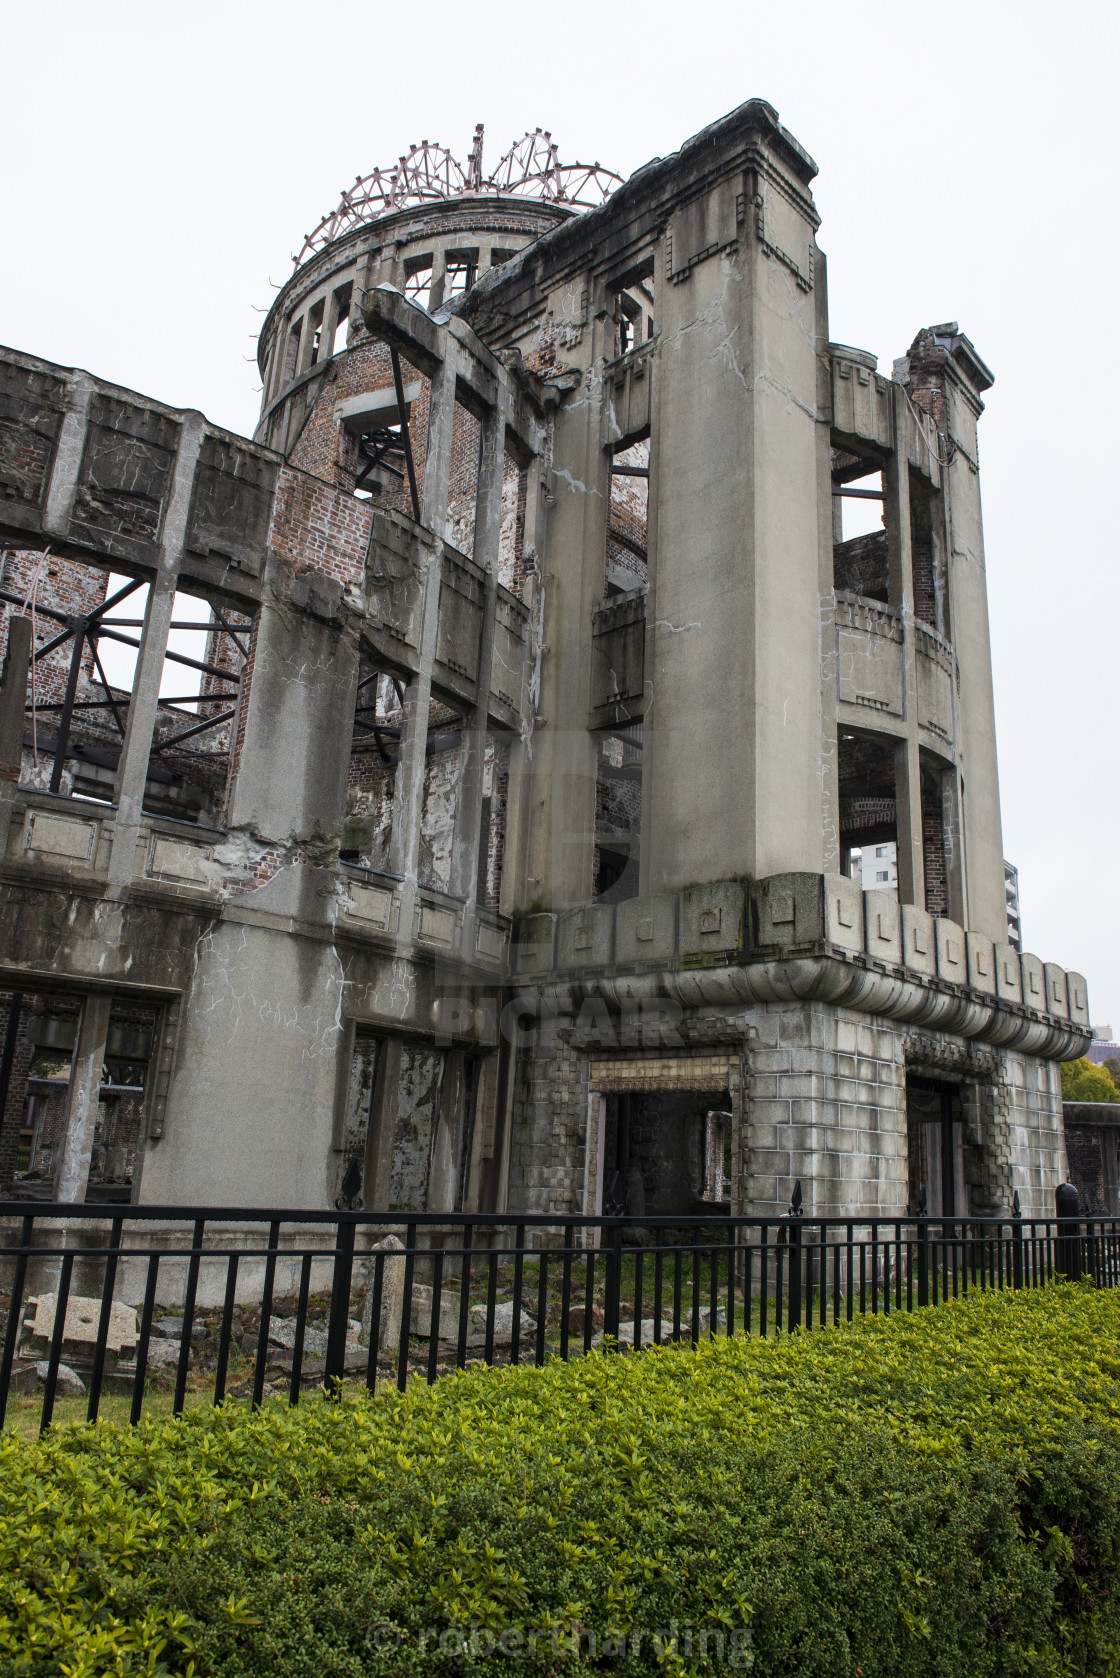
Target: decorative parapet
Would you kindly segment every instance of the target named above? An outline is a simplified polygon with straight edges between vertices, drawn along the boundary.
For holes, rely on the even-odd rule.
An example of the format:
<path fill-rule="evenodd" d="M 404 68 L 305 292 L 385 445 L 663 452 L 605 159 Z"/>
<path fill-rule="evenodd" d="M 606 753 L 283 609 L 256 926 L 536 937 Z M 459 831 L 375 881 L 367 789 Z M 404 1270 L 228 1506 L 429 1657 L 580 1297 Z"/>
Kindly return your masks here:
<path fill-rule="evenodd" d="M 660 993 L 690 1006 L 816 999 L 912 1022 L 929 1031 L 952 1033 L 1000 1048 L 1017 1048 L 1058 1060 L 1082 1054 L 1091 1036 L 1085 978 L 906 904 L 883 892 L 866 892 L 846 876 L 793 873 L 754 881 L 726 881 L 613 905 L 596 904 L 562 914 L 539 913 L 521 919 L 514 954 L 515 983 L 523 987 L 557 984 L 621 1001 Z"/>

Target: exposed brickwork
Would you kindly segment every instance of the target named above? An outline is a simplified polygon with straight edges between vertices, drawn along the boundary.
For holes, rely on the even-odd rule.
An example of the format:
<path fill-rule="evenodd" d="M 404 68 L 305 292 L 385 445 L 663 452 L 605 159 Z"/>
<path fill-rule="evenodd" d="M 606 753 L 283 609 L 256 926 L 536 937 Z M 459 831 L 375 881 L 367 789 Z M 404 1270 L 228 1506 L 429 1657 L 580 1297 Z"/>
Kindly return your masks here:
<path fill-rule="evenodd" d="M 948 878 L 944 839 L 944 828 L 940 796 L 923 784 L 921 802 L 922 835 L 925 884 L 925 905 L 927 913 L 943 918 L 949 914 L 948 895 Z"/>
<path fill-rule="evenodd" d="M 358 584 L 363 576 L 372 520 L 371 507 L 307 473 L 284 467 L 279 476 L 269 540 L 276 553 L 297 567 L 315 569 L 345 584 Z"/>

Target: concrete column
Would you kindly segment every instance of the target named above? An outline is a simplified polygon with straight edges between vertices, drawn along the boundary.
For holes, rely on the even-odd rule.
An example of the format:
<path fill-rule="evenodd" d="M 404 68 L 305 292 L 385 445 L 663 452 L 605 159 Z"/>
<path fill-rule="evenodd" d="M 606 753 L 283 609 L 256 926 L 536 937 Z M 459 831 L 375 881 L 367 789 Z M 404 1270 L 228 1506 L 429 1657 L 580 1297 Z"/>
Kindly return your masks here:
<path fill-rule="evenodd" d="M 817 429 L 817 480 L 819 544 L 818 553 L 818 584 L 821 649 L 820 786 L 823 872 L 844 872 L 850 864 L 850 847 L 846 852 L 840 833 L 837 636 L 835 623 L 834 544 L 842 539 L 842 501 L 832 494 L 830 429 L 821 424 Z M 816 330 L 819 341 L 827 343 L 830 339 L 825 260 L 821 257 L 816 268 Z M 822 356 L 818 361 L 818 404 L 823 413 L 831 408 L 831 379 L 828 359 Z"/>
<path fill-rule="evenodd" d="M 500 540 L 505 428 L 507 402 L 504 387 L 499 387 L 498 408 L 483 421 L 475 512 L 474 558 L 487 572 L 478 658 L 477 703 L 463 733 L 451 868 L 450 890 L 466 899 L 463 952 L 468 959 L 473 954 L 477 875 L 481 841 L 482 790 L 492 670 L 497 596 L 497 566 Z"/>
<path fill-rule="evenodd" d="M 11 818 L 13 795 L 18 784 L 21 765 L 27 691 L 28 670 L 33 649 L 31 619 L 13 615 L 8 619 L 8 639 L 3 667 L 0 673 L 0 860 L 5 855 Z"/>
<path fill-rule="evenodd" d="M 368 1133 L 363 1188 L 366 1209 L 388 1209 L 391 1202 L 392 1151 L 397 1095 L 400 1079 L 403 1045 L 398 1038 L 386 1038 L 380 1054 Z"/>
<path fill-rule="evenodd" d="M 660 282 L 666 247 L 658 257 L 659 375 L 657 474 L 649 483 L 657 508 L 656 554 L 647 595 L 645 777 L 650 778 L 643 835 L 643 890 L 659 892 L 740 875 L 822 870 L 820 553 L 833 521 L 820 496 L 818 430 L 829 422 L 820 400 L 820 330 L 811 283 L 771 255 L 757 233 L 772 212 L 786 218 L 783 240 L 807 249 L 813 236 L 807 192 L 791 180 L 787 197 L 759 177 L 759 205 L 737 224 L 734 196 L 723 186 L 671 223 L 673 276 Z M 718 225 L 735 240 L 716 254 L 688 255 Z"/>
<path fill-rule="evenodd" d="M 924 854 L 921 809 L 917 652 L 914 607 L 909 467 L 903 442 L 904 427 L 900 416 L 895 425 L 896 447 L 883 472 L 884 515 L 888 544 L 890 604 L 903 615 L 903 684 L 906 739 L 897 743 L 894 754 L 896 805 L 898 888 L 900 902 L 925 908 Z"/>
<path fill-rule="evenodd" d="M 950 613 L 954 648 L 960 669 L 959 707 L 957 713 L 957 753 L 963 776 L 961 813 L 966 871 L 964 924 L 1000 942 L 1006 941 L 1006 907 L 987 592 L 977 452 L 977 420 L 983 404 L 949 374 L 945 379 L 950 434 L 955 440 L 955 453 L 942 473 L 947 510 Z"/>
<path fill-rule="evenodd" d="M 124 740 L 113 791 L 117 809 L 107 877 L 111 885 L 126 886 L 132 879 L 136 844 L 143 812 L 143 802 L 152 739 L 158 713 L 158 698 L 196 467 L 205 421 L 200 413 L 185 417 L 164 517 L 156 573 L 151 579 Z"/>
<path fill-rule="evenodd" d="M 432 269 L 429 290 L 428 310 L 433 313 L 443 305 L 446 288 L 446 253 L 441 251 L 435 254 Z"/>
<path fill-rule="evenodd" d="M 332 288 L 327 294 L 324 300 L 324 309 L 320 342 L 320 361 L 324 361 L 329 358 L 331 351 L 331 341 L 337 322 L 337 302 L 335 292 Z"/>
<path fill-rule="evenodd" d="M 311 364 L 310 358 L 314 337 L 314 331 L 311 320 L 312 311 L 308 307 L 302 318 L 297 365 L 294 376 L 298 377 L 307 371 Z"/>
<path fill-rule="evenodd" d="M 461 1050 L 452 1049 L 447 1053 L 440 1091 L 440 1096 L 434 1122 L 426 1210 L 433 1212 L 453 1212 L 456 1196 L 461 1128 L 464 1116 L 466 1058 Z"/>
<path fill-rule="evenodd" d="M 93 382 L 83 373 L 78 373 L 70 386 L 68 411 L 64 417 L 54 458 L 43 518 L 43 530 L 49 534 L 63 536 L 67 534 L 83 456 L 90 408 L 94 391 Z"/>
<path fill-rule="evenodd" d="M 433 537 L 424 562 L 418 671 L 405 688 L 398 767 L 395 779 L 390 869 L 404 877 L 399 924 L 401 941 L 412 939 L 423 805 L 432 674 L 438 635 L 443 543 L 447 533 L 447 508 L 451 469 L 457 362 L 457 346 L 449 339 L 446 358 L 431 380 L 428 443 L 421 496 L 421 523 Z"/>
<path fill-rule="evenodd" d="M 591 673 L 591 606 L 603 597 L 609 500 L 609 456 L 601 440 L 601 368 L 611 354 L 613 327 L 609 314 L 601 308 L 591 327 L 591 390 L 570 401 L 556 416 L 551 479 L 548 483 L 547 549 L 540 580 L 542 641 L 557 651 L 541 656 L 538 712 L 542 720 L 534 728 L 530 779 L 523 790 L 524 869 L 521 908 L 539 899 L 552 910 L 588 903 L 592 894 L 595 821 L 596 741 L 587 728 Z"/>
<path fill-rule="evenodd" d="M 67 1101 L 66 1132 L 62 1156 L 56 1179 L 56 1198 L 61 1202 L 84 1203 L 93 1145 L 112 998 L 105 993 L 85 997 L 79 1034 L 72 1067 Z"/>
<path fill-rule="evenodd" d="M 32 626 L 30 618 L 13 615 L 8 619 L 8 637 L 3 666 L 0 670 L 0 780 L 17 780 L 22 760 L 22 744 L 25 727 L 28 673 L 32 652 Z"/>

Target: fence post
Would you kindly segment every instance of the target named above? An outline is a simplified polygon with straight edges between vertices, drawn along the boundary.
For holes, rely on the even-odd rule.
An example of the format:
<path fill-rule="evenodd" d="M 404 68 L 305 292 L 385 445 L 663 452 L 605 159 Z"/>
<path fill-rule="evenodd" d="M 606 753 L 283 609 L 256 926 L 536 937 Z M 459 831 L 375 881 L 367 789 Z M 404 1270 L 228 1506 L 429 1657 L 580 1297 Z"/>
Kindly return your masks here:
<path fill-rule="evenodd" d="M 790 1255 L 789 1260 L 788 1331 L 792 1332 L 801 1327 L 802 1309 L 802 1237 L 803 1197 L 799 1178 L 794 1185 L 788 1217 Z"/>
<path fill-rule="evenodd" d="M 924 1182 L 920 1186 L 918 1213 L 918 1307 L 926 1307 L 929 1303 L 929 1231 L 926 1186 Z"/>
<path fill-rule="evenodd" d="M 1080 1236 L 1080 1200 L 1077 1189 L 1071 1181 L 1059 1185 L 1056 1191 L 1056 1209 L 1058 1221 L 1058 1237 L 1056 1245 L 1056 1270 L 1070 1280 L 1079 1280 L 1081 1275 Z"/>
<path fill-rule="evenodd" d="M 345 1375 L 346 1338 L 348 1326 L 355 1242 L 355 1223 L 341 1216 L 337 1228 L 324 1375 L 324 1388 L 328 1393 L 337 1392 L 335 1382 Z"/>
<path fill-rule="evenodd" d="M 1012 1287 L 1017 1290 L 1023 1287 L 1024 1277 L 1023 1254 L 1023 1232 L 1020 1193 L 1015 1189 L 1012 1205 Z"/>
<path fill-rule="evenodd" d="M 622 1222 L 620 1217 L 613 1221 L 610 1233 L 610 1243 L 607 1253 L 607 1266 L 605 1280 L 604 1313 L 603 1335 L 611 1337 L 617 1342 L 619 1330 L 622 1250 Z"/>

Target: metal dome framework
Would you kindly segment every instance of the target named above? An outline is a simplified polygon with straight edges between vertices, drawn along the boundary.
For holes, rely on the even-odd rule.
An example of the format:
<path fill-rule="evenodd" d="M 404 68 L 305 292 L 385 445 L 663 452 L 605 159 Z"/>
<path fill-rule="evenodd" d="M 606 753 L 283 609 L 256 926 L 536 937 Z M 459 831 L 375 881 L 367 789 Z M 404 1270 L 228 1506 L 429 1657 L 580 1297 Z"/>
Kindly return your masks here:
<path fill-rule="evenodd" d="M 484 176 L 482 162 L 484 125 L 477 124 L 466 168 L 444 146 L 424 140 L 399 158 L 394 169 L 375 169 L 342 193 L 339 205 L 307 236 L 293 260 L 296 265 L 345 234 L 388 213 L 412 205 L 471 196 L 506 196 L 557 203 L 576 210 L 592 208 L 605 201 L 623 179 L 597 163 L 561 163 L 558 149 L 549 132 L 538 128 L 525 134 L 505 153 L 490 176 Z"/>

